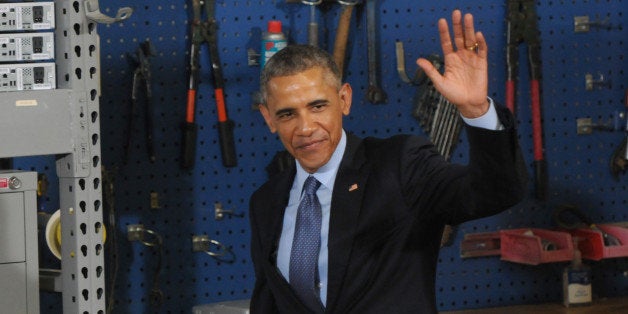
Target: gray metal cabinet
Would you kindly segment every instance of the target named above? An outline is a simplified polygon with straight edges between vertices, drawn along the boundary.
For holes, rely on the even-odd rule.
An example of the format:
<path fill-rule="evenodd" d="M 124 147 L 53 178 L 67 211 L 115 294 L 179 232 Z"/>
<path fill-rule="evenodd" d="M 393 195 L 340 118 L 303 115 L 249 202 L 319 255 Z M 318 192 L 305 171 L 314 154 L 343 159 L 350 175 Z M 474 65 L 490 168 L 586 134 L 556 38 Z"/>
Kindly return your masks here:
<path fill-rule="evenodd" d="M 37 177 L 35 172 L 18 172 L 0 171 L 0 303 L 3 313 L 17 313 L 34 314 L 39 313 L 39 285 L 36 206 L 36 193 Z"/>

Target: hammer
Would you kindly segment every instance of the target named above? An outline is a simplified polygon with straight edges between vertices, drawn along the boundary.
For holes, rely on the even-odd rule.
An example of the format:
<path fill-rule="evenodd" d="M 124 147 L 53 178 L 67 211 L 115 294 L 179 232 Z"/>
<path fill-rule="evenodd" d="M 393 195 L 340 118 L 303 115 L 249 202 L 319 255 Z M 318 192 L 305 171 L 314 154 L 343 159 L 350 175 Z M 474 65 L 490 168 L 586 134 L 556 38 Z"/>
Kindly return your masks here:
<path fill-rule="evenodd" d="M 340 76 L 342 77 L 344 68 L 344 64 L 346 53 L 347 44 L 350 24 L 352 16 L 353 8 L 357 3 L 358 5 L 359 0 L 337 0 L 337 2 L 343 6 L 343 10 L 339 18 L 339 19 L 334 46 L 333 55 L 334 60 L 338 67 L 340 72 Z"/>

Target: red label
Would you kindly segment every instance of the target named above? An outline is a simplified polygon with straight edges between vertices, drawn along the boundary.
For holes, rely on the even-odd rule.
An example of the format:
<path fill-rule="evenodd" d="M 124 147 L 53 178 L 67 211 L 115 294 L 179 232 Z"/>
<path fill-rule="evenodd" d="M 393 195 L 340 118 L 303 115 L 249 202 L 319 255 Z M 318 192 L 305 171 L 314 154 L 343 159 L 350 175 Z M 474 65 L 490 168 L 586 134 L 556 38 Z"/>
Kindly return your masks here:
<path fill-rule="evenodd" d="M 1 189 L 5 188 L 4 189 L 8 188 L 8 178 L 0 178 L 0 189 Z"/>

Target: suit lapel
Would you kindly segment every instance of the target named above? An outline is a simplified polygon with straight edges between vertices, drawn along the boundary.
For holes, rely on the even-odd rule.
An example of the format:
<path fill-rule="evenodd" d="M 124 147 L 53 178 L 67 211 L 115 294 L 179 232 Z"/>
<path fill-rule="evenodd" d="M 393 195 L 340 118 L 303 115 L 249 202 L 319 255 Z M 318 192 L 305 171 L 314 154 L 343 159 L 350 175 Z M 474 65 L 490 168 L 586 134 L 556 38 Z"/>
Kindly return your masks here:
<path fill-rule="evenodd" d="M 284 213 L 289 200 L 289 192 L 293 182 L 296 171 L 293 162 L 292 166 L 276 176 L 271 183 L 272 191 L 268 196 L 273 198 L 269 201 L 270 207 L 265 209 L 269 229 L 268 238 L 263 242 L 267 244 L 264 251 L 264 256 L 268 257 L 273 265 L 276 265 L 277 252 L 280 235 L 282 230 Z"/>
<path fill-rule="evenodd" d="M 369 172 L 362 168 L 365 162 L 364 148 L 362 144 L 362 140 L 352 135 L 347 135 L 347 146 L 335 181 L 331 207 L 328 249 L 328 275 L 327 310 L 335 309 L 338 297 L 342 290 L 342 286 L 350 256 L 353 243 L 354 233 L 360 212 L 364 189 Z"/>

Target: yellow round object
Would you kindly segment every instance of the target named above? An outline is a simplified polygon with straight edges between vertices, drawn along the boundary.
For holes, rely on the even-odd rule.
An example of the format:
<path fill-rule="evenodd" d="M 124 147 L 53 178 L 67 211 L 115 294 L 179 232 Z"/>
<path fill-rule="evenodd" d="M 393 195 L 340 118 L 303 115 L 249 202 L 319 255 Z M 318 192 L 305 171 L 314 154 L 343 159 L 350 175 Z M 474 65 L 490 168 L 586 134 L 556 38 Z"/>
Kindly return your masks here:
<path fill-rule="evenodd" d="M 60 222 L 55 226 L 56 244 L 58 244 L 60 247 L 61 243 L 61 226 Z M 106 241 L 106 229 L 103 225 L 102 232 L 103 230 L 103 235 L 102 237 L 103 245 Z"/>
<path fill-rule="evenodd" d="M 61 259 L 61 244 L 62 240 L 61 231 L 61 223 L 60 210 L 58 210 L 52 214 L 46 226 L 46 241 L 49 248 L 53 254 L 59 259 Z M 104 244 L 106 240 L 106 229 L 103 224 L 102 229 L 102 240 Z"/>

